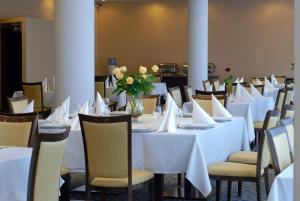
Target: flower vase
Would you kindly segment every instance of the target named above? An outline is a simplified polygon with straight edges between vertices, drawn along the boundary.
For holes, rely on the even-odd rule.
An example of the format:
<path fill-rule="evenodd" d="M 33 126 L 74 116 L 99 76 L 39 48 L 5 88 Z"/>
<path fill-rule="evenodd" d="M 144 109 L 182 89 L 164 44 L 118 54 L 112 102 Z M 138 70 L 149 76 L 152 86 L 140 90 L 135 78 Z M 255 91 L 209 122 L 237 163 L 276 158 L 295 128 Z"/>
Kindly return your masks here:
<path fill-rule="evenodd" d="M 141 116 L 143 113 L 144 108 L 143 107 L 141 95 L 136 96 L 128 95 L 127 94 L 127 99 L 128 103 L 126 109 L 126 111 L 130 114 L 132 115 L 133 121 L 137 121 L 139 116 Z"/>

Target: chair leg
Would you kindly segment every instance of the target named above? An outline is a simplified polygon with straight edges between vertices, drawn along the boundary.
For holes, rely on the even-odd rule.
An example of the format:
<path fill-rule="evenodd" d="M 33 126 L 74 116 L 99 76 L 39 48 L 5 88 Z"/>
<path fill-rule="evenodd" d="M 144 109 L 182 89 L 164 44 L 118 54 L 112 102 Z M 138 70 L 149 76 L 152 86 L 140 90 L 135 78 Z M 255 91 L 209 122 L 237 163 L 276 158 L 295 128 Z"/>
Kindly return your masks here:
<path fill-rule="evenodd" d="M 154 180 L 153 179 L 149 182 L 148 187 L 149 201 L 154 201 Z"/>
<path fill-rule="evenodd" d="M 257 201 L 261 201 L 261 187 L 259 179 L 257 182 L 256 180 L 256 184 L 257 196 Z"/>
<path fill-rule="evenodd" d="M 242 183 L 240 180 L 238 183 L 238 197 L 241 197 L 242 195 Z"/>
<path fill-rule="evenodd" d="M 132 189 L 129 189 L 128 192 L 128 201 L 133 201 L 133 198 Z"/>
<path fill-rule="evenodd" d="M 267 166 L 264 170 L 264 176 L 265 184 L 265 188 L 267 196 L 269 195 L 269 179 L 268 168 Z"/>
<path fill-rule="evenodd" d="M 220 195 L 221 185 L 221 181 L 220 180 L 216 180 L 216 201 L 220 201 Z"/>
<path fill-rule="evenodd" d="M 86 187 L 86 200 L 89 201 L 91 200 L 91 190 L 89 186 L 87 184 Z"/>
<path fill-rule="evenodd" d="M 62 175 L 62 179 L 65 181 L 63 185 L 61 186 L 60 191 L 61 192 L 60 201 L 70 201 L 70 183 L 71 177 L 69 172 L 68 174 L 64 175 Z"/>
<path fill-rule="evenodd" d="M 228 181 L 227 195 L 227 201 L 231 201 L 231 191 L 232 185 L 232 181 Z"/>

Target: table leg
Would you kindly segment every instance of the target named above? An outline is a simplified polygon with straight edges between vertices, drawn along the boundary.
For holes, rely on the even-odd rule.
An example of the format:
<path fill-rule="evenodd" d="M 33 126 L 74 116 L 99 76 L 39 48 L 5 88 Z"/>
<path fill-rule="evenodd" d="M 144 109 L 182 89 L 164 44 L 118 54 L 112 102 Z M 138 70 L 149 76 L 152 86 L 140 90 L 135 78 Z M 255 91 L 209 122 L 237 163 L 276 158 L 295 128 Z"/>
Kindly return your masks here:
<path fill-rule="evenodd" d="M 192 185 L 190 181 L 188 179 L 184 178 L 184 197 L 187 198 L 191 198 L 192 196 Z"/>
<path fill-rule="evenodd" d="M 162 196 L 164 188 L 164 178 L 163 174 L 154 174 L 154 201 L 160 201 L 162 200 Z"/>

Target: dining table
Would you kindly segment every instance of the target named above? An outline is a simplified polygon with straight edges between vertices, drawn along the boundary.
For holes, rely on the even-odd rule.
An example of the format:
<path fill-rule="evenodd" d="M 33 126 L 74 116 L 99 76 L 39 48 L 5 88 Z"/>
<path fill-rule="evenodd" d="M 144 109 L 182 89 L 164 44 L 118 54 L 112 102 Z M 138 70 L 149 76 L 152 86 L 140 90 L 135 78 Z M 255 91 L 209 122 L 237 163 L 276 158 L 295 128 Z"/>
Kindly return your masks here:
<path fill-rule="evenodd" d="M 293 201 L 293 180 L 294 164 L 291 164 L 279 174 L 276 176 L 271 187 L 271 189 L 268 197 L 268 201 Z"/>
<path fill-rule="evenodd" d="M 245 119 L 241 117 L 237 117 L 230 120 L 218 122 L 217 126 L 209 127 L 193 127 L 193 120 L 191 117 L 176 117 L 176 123 L 178 127 L 175 133 L 170 133 L 166 131 L 160 132 L 156 131 L 161 121 L 162 116 L 150 114 L 145 114 L 132 123 L 132 167 L 135 169 L 142 169 L 150 171 L 156 175 L 180 173 L 186 173 L 186 179 L 201 192 L 204 196 L 208 196 L 212 189 L 208 173 L 207 166 L 216 162 L 225 161 L 232 153 L 242 150 L 250 150 L 248 132 Z M 64 156 L 63 165 L 73 172 L 85 172 L 85 167 L 84 150 L 81 130 L 71 130 L 66 144 Z M 161 185 L 156 185 L 156 200 L 160 200 L 162 188 Z M 180 127 L 180 125 L 192 125 L 191 127 Z M 53 126 L 58 126 L 55 122 Z"/>
<path fill-rule="evenodd" d="M 32 149 L 31 148 L 17 147 L 0 147 L 0 201 L 10 201 L 8 200 L 16 201 L 27 201 L 27 192 L 28 180 L 30 165 Z"/>

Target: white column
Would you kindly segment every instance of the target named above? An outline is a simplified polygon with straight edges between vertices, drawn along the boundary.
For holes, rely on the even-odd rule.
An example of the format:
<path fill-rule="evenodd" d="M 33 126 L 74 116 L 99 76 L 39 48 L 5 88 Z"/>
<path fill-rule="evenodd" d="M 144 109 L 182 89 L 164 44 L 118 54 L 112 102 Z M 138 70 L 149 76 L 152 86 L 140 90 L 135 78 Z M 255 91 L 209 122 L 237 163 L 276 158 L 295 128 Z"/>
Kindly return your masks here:
<path fill-rule="evenodd" d="M 189 0 L 189 70 L 188 74 L 189 84 L 194 89 L 199 89 L 197 90 L 203 89 L 202 81 L 208 79 L 208 0 Z"/>
<path fill-rule="evenodd" d="M 295 40 L 294 44 L 295 50 L 294 56 L 295 62 L 295 70 L 294 74 L 296 83 L 295 82 L 296 90 L 296 104 L 295 127 L 296 132 L 295 134 L 295 153 L 294 174 L 294 199 L 292 200 L 300 200 L 300 193 L 299 189 L 300 183 L 300 173 L 299 175 L 300 167 L 300 136 L 297 131 L 299 131 L 300 129 L 300 98 L 300 0 L 295 0 L 295 18 L 294 16 L 295 22 Z"/>
<path fill-rule="evenodd" d="M 94 99 L 94 19 L 94 0 L 55 0 L 55 28 L 56 50 L 56 104 L 60 103 L 69 96 L 71 97 L 71 110 L 77 104 L 83 104 L 85 101 Z"/>

